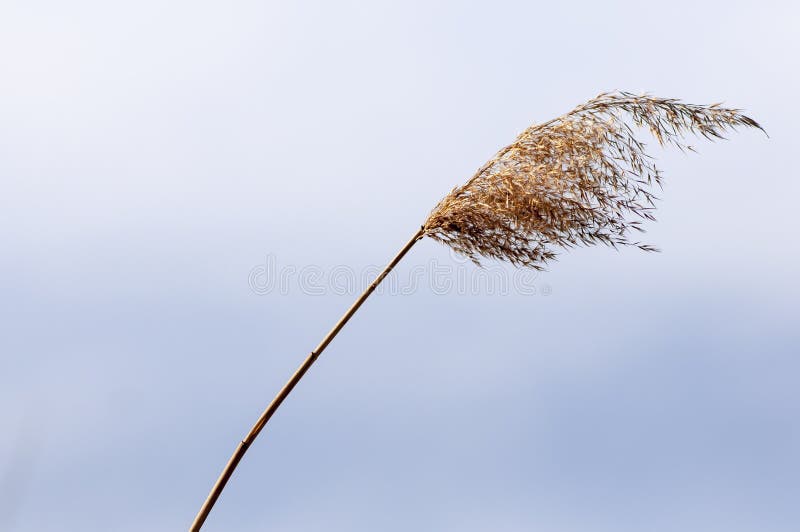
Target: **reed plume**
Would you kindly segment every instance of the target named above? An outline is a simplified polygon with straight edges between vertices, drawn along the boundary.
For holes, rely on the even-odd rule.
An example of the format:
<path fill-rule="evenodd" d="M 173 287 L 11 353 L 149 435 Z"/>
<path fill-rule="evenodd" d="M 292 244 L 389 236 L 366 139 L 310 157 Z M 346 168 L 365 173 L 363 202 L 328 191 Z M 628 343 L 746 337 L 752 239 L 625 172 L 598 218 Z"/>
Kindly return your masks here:
<path fill-rule="evenodd" d="M 568 113 L 548 122 L 531 126 L 520 134 L 512 144 L 502 149 L 462 186 L 456 188 L 436 206 L 424 224 L 425 234 L 477 262 L 483 257 L 508 261 L 516 265 L 539 269 L 562 248 L 600 243 L 616 246 L 633 245 L 648 251 L 654 250 L 653 246 L 629 239 L 632 231 L 642 232 L 641 220 L 653 220 L 654 201 L 653 186 L 661 186 L 661 175 L 631 126 L 646 127 L 660 144 L 692 149 L 683 141 L 686 133 L 695 133 L 710 139 L 721 138 L 726 131 L 740 126 L 761 127 L 736 109 L 686 104 L 676 100 L 620 93 L 603 93 Z"/>
<path fill-rule="evenodd" d="M 654 251 L 655 247 L 631 239 L 631 234 L 643 232 L 642 221 L 653 220 L 655 196 L 652 189 L 661 185 L 661 175 L 636 134 L 636 128 L 647 129 L 660 144 L 692 150 L 684 139 L 690 134 L 713 140 L 740 126 L 762 129 L 759 124 L 736 109 L 723 108 L 719 105 L 691 105 L 676 100 L 619 92 L 602 94 L 558 118 L 529 127 L 485 164 L 463 185 L 455 188 L 439 202 L 419 229 L 317 346 L 266 409 L 251 430 L 239 444 L 189 529 L 199 530 L 242 457 L 277 409 L 318 357 L 374 290 L 417 241 L 427 236 L 448 246 L 478 263 L 485 258 L 507 261 L 517 266 L 542 269 L 561 249 L 600 243 L 612 246 L 636 246 L 646 251 Z"/>

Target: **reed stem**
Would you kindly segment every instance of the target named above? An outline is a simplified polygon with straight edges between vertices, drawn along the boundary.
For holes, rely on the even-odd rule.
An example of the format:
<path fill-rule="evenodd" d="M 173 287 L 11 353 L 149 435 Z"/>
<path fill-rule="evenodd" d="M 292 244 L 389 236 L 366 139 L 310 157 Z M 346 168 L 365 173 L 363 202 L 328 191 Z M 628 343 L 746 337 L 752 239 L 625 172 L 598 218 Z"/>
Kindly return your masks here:
<path fill-rule="evenodd" d="M 214 485 L 193 522 L 190 528 L 190 532 L 195 532 L 200 530 L 209 514 L 235 469 L 250 446 L 282 403 L 324 350 L 365 301 L 412 247 L 426 233 L 422 226 L 359 297 L 313 351 L 309 355 L 264 411 L 245 438 L 241 441 Z"/>

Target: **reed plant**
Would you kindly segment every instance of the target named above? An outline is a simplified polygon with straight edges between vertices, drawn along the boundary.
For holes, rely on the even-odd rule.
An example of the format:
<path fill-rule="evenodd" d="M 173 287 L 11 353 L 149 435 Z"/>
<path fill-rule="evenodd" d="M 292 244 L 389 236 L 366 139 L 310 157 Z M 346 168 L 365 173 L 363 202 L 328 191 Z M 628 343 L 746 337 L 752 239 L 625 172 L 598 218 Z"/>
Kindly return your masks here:
<path fill-rule="evenodd" d="M 654 219 L 655 189 L 661 186 L 662 175 L 637 134 L 646 129 L 661 145 L 693 150 L 686 139 L 691 136 L 714 140 L 739 127 L 763 128 L 737 109 L 725 108 L 719 104 L 693 105 L 677 100 L 620 92 L 602 94 L 550 121 L 530 126 L 486 163 L 464 184 L 456 187 L 437 204 L 421 226 L 316 347 L 280 391 L 239 444 L 212 489 L 191 526 L 190 531 L 199 530 L 243 456 L 281 404 L 337 334 L 415 243 L 427 236 L 480 264 L 485 259 L 507 261 L 517 266 L 541 269 L 562 250 L 577 246 L 604 244 L 614 247 L 635 246 L 646 251 L 656 251 L 654 247 L 633 237 L 644 232 L 643 222 Z"/>

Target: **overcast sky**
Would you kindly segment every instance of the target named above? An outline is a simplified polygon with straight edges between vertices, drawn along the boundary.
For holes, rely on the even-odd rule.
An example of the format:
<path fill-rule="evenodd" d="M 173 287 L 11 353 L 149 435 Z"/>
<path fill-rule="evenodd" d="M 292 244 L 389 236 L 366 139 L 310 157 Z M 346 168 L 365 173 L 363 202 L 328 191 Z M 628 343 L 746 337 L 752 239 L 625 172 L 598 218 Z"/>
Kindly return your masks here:
<path fill-rule="evenodd" d="M 429 239 L 418 244 L 396 270 L 395 287 L 373 296 L 313 368 L 246 456 L 206 524 L 209 532 L 304 531 L 791 532 L 800 521 L 799 254 L 797 241 L 800 9 L 792 2 L 208 2 L 3 1 L 0 11 L 0 529 L 12 531 L 169 531 L 186 529 L 233 449 L 274 394 L 353 300 L 368 268 L 384 264 L 414 232 L 436 202 L 529 124 L 556 116 L 602 91 L 620 89 L 744 108 L 770 132 L 742 131 L 721 143 L 696 142 L 699 154 L 654 150 L 666 178 L 657 223 L 648 225 L 648 240 L 664 250 L 659 254 L 592 248 L 567 252 L 543 274 L 524 275 L 497 264 L 476 281 L 477 270 Z M 450 288 L 425 276 L 442 270 Z M 270 275 L 285 275 L 286 283 L 269 289 Z M 504 277 L 512 289 L 491 284 Z"/>

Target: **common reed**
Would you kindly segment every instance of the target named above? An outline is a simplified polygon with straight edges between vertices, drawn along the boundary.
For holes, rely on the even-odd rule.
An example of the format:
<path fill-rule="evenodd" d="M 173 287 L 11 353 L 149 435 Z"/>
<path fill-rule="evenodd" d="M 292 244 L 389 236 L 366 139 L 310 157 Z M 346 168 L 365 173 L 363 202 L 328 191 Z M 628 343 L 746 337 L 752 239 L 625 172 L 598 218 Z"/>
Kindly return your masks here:
<path fill-rule="evenodd" d="M 683 103 L 678 100 L 618 92 L 602 94 L 555 119 L 529 127 L 485 164 L 464 184 L 455 188 L 437 204 L 421 227 L 362 294 L 307 358 L 269 405 L 237 448 L 215 484 L 191 526 L 190 531 L 199 530 L 242 457 L 277 409 L 323 351 L 368 297 L 417 241 L 427 236 L 448 246 L 479 264 L 483 258 L 507 261 L 517 266 L 541 269 L 562 249 L 600 243 L 612 246 L 635 246 L 646 251 L 656 250 L 651 245 L 630 239 L 632 234 L 644 232 L 642 221 L 653 219 L 656 198 L 652 189 L 661 185 L 661 175 L 644 144 L 636 135 L 637 129 L 647 129 L 660 144 L 691 150 L 685 139 L 690 134 L 713 140 L 740 126 L 762 129 L 759 124 L 736 109 L 723 108 L 719 104 L 697 105 Z"/>

